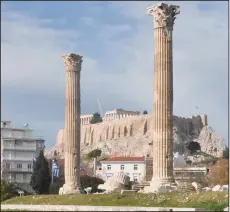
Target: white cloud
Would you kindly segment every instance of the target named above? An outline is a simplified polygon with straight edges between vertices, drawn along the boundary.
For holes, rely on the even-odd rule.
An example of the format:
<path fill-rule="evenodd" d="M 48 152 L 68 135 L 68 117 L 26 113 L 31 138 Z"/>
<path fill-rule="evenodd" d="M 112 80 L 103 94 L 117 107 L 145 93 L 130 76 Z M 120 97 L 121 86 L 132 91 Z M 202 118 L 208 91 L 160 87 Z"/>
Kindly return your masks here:
<path fill-rule="evenodd" d="M 109 5 L 117 10 L 117 16 L 124 17 L 124 22 L 119 25 L 100 24 L 92 41 L 85 40 L 80 29 L 74 30 L 64 30 L 52 28 L 52 23 L 56 23 L 56 20 L 36 18 L 14 13 L 4 13 L 2 27 L 2 85 L 21 87 L 42 92 L 51 91 L 57 93 L 65 89 L 65 71 L 61 55 L 68 52 L 74 52 L 83 54 L 84 58 L 82 74 L 82 93 L 94 96 L 99 93 L 100 96 L 104 95 L 103 105 L 109 104 L 111 96 L 117 96 L 117 102 L 125 100 L 133 105 L 120 105 L 120 107 L 145 109 L 152 110 L 153 89 L 153 29 L 152 18 L 146 15 L 145 8 L 151 5 L 151 2 L 114 2 Z M 210 124 L 220 133 L 227 138 L 227 65 L 228 61 L 227 54 L 227 3 L 208 2 L 215 5 L 215 9 L 200 11 L 197 2 L 172 2 L 181 6 L 181 13 L 176 20 L 174 32 L 174 106 L 176 115 L 188 116 L 195 112 L 195 105 L 199 106 L 200 112 L 209 114 Z M 100 41 L 98 56 L 92 56 L 90 52 L 80 48 L 80 43 L 95 42 Z M 85 16 L 80 19 L 87 24 L 96 26 L 96 20 Z M 109 65 L 100 54 L 102 50 L 109 54 Z M 99 5 L 96 5 L 96 11 L 102 12 Z M 129 33 L 129 37 L 122 37 L 122 33 Z"/>

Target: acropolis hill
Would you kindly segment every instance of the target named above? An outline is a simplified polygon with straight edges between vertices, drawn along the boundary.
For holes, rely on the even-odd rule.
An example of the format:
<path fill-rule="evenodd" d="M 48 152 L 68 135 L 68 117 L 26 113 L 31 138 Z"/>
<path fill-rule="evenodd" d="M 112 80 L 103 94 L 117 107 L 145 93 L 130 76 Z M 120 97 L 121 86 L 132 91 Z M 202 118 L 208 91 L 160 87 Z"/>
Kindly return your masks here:
<path fill-rule="evenodd" d="M 107 111 L 103 118 L 103 122 L 96 124 L 90 124 L 90 121 L 93 115 L 81 115 L 81 154 L 84 154 L 95 148 L 100 148 L 104 152 L 108 152 L 112 154 L 130 156 L 136 156 L 151 155 L 152 134 L 151 130 L 152 120 L 152 114 L 141 115 L 137 112 L 119 110 Z M 183 151 L 183 148 L 186 142 L 193 141 L 199 142 L 201 147 L 201 151 L 205 152 L 214 156 L 221 157 L 225 148 L 224 138 L 218 135 L 212 128 L 208 126 L 208 120 L 207 115 L 198 115 L 187 118 L 174 116 L 173 118 L 174 140 L 174 151 Z M 47 157 L 51 157 L 55 152 L 61 156 L 62 159 L 64 150 L 63 129 L 60 129 L 57 134 L 56 144 L 51 149 L 46 151 Z"/>

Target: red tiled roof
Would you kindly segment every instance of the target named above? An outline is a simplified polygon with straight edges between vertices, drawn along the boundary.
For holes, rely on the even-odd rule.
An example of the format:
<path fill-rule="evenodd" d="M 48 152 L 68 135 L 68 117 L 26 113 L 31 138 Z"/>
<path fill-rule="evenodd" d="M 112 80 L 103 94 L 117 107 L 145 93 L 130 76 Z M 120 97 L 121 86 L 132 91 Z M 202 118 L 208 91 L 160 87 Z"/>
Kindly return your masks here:
<path fill-rule="evenodd" d="M 106 160 L 103 161 L 110 161 L 119 162 L 122 161 L 120 162 L 126 161 L 124 162 L 139 161 L 145 161 L 145 157 L 113 157 L 109 158 Z"/>

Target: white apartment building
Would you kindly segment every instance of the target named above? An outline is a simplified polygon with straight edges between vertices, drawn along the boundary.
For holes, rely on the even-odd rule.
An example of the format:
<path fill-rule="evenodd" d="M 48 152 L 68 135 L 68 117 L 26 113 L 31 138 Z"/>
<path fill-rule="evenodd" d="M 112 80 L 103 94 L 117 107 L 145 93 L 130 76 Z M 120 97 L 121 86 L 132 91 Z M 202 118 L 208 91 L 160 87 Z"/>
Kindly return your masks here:
<path fill-rule="evenodd" d="M 114 157 L 103 161 L 101 161 L 101 170 L 99 170 L 98 169 L 97 174 L 101 175 L 102 179 L 105 181 L 109 178 L 115 173 L 121 172 L 126 174 L 130 177 L 130 181 L 141 182 L 144 178 L 145 180 L 145 157 Z"/>
<path fill-rule="evenodd" d="M 1 172 L 2 178 L 7 180 L 10 182 L 16 183 L 22 188 L 28 191 L 33 191 L 29 185 L 29 184 L 33 169 L 33 159 L 37 157 L 42 149 L 44 151 L 44 139 L 40 138 L 36 138 L 31 135 L 33 130 L 29 128 L 27 123 L 23 128 L 16 128 L 11 126 L 11 121 L 1 121 L 1 168 L 2 166 Z"/>

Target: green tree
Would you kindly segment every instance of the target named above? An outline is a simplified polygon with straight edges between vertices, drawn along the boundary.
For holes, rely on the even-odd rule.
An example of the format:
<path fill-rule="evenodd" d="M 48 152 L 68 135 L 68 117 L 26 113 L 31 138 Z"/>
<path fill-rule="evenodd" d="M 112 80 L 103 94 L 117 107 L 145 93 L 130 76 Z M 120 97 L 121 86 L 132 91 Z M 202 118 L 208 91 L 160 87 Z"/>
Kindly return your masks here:
<path fill-rule="evenodd" d="M 229 148 L 227 146 L 223 152 L 223 158 L 225 159 L 229 159 Z"/>
<path fill-rule="evenodd" d="M 148 114 L 147 110 L 144 110 L 143 113 L 144 115 Z"/>
<path fill-rule="evenodd" d="M 187 148 L 190 152 L 190 154 L 192 154 L 200 150 L 201 150 L 200 144 L 197 142 L 192 141 L 187 144 Z"/>
<path fill-rule="evenodd" d="M 90 160 L 93 158 L 96 158 L 101 156 L 102 151 L 99 149 L 95 149 L 91 151 L 86 155 L 86 157 L 89 161 Z"/>
<path fill-rule="evenodd" d="M 36 159 L 35 165 L 31 178 L 30 183 L 31 187 L 35 190 L 36 193 L 41 194 L 45 194 L 49 193 L 49 186 L 51 182 L 50 170 L 49 169 L 48 161 L 45 159 L 43 151 L 40 151 L 40 153 L 38 157 Z"/>
<path fill-rule="evenodd" d="M 3 201 L 11 198 L 17 195 L 15 193 L 15 188 L 14 184 L 10 183 L 5 180 L 1 180 L 1 201 Z"/>
<path fill-rule="evenodd" d="M 92 124 L 94 124 L 99 123 L 103 121 L 101 115 L 97 112 L 95 113 L 94 113 L 92 118 L 90 122 Z"/>

